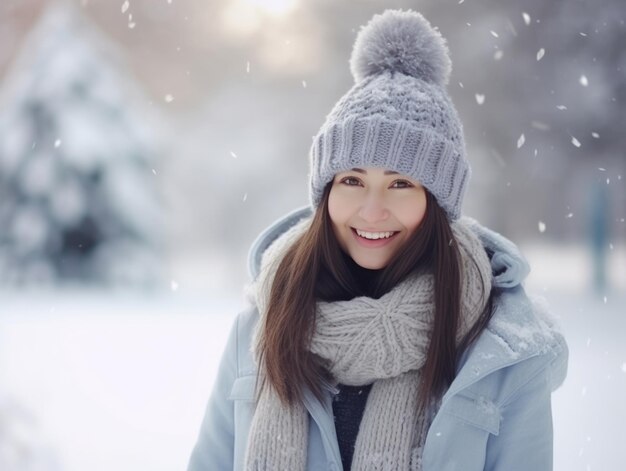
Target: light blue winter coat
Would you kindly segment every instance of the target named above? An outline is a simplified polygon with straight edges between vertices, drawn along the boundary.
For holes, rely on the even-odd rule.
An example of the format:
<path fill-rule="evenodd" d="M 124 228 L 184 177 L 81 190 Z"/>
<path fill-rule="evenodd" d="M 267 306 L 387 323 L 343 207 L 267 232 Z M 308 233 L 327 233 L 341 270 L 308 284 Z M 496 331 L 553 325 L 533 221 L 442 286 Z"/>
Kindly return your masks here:
<path fill-rule="evenodd" d="M 472 226 L 490 255 L 493 272 L 493 285 L 498 293 L 494 300 L 494 313 L 490 322 L 477 341 L 461 358 L 455 379 L 442 399 L 441 406 L 430 427 L 423 452 L 423 471 L 545 471 L 552 470 L 553 456 L 553 435 L 550 393 L 564 381 L 567 370 L 568 350 L 565 340 L 543 309 L 528 298 L 521 285 L 529 270 L 528 264 L 511 241 L 473 221 Z M 231 331 L 197 441 L 187 471 L 211 471 L 242 470 L 248 433 L 254 409 L 253 401 L 256 371 L 250 351 L 251 336 L 259 317 L 255 307 L 238 314 Z M 331 392 L 327 393 L 322 405 L 308 391 L 303 399 L 310 415 L 307 471 L 340 471 L 342 466 L 333 417 Z M 302 208 L 278 220 L 261 234 L 252 245 L 249 255 L 249 270 L 253 280 L 259 272 L 262 253 L 276 238 L 303 217 L 310 215 L 310 209 Z"/>

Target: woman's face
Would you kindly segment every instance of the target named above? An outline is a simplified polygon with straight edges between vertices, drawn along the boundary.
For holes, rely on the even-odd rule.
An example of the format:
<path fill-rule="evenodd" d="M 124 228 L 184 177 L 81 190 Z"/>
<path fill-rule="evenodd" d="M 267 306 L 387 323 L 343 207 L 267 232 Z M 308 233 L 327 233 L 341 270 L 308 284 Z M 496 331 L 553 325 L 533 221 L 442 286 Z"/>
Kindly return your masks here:
<path fill-rule="evenodd" d="M 382 168 L 354 168 L 354 169 L 336 174 L 332 184 L 329 196 L 329 215 L 332 222 L 334 232 L 343 250 L 361 267 L 369 269 L 379 269 L 385 267 L 395 252 L 415 231 L 423 219 L 426 211 L 426 191 L 419 182 L 409 177 Z"/>

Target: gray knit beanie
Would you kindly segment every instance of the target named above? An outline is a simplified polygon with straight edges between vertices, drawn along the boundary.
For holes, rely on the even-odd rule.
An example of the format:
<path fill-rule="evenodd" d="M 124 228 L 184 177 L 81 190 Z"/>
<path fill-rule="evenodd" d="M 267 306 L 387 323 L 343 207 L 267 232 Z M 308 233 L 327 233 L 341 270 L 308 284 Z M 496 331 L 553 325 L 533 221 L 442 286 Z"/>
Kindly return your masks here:
<path fill-rule="evenodd" d="M 420 13 L 414 11 L 388 10 L 376 15 L 358 32 L 349 65 L 356 84 L 333 107 L 314 140 L 310 152 L 310 202 L 315 209 L 319 204 L 326 184 L 333 180 L 335 174 L 353 168 L 373 167 L 389 169 L 416 179 L 431 192 L 452 221 L 460 216 L 463 195 L 471 172 L 467 161 L 462 126 L 455 108 L 445 89 L 451 72 L 451 64 L 445 40 Z"/>

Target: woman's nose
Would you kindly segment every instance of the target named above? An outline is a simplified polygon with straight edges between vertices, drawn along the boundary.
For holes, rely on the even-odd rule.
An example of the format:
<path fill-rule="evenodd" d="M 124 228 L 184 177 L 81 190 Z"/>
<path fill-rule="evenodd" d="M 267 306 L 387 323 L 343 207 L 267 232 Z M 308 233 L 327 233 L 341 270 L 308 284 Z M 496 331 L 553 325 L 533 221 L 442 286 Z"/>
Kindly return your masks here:
<path fill-rule="evenodd" d="M 386 220 L 389 216 L 389 212 L 383 199 L 374 195 L 370 195 L 363 201 L 359 211 L 359 216 L 365 221 L 369 223 L 375 223 Z"/>

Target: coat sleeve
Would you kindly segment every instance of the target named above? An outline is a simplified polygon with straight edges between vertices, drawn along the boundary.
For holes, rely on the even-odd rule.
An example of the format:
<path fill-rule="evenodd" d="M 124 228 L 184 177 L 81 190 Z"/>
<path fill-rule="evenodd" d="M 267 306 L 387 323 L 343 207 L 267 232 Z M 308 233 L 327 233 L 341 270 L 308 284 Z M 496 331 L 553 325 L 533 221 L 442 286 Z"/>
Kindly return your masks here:
<path fill-rule="evenodd" d="M 553 428 L 551 404 L 551 390 L 548 377 L 548 372 L 544 369 L 537 374 L 505 401 L 501 407 L 501 421 L 498 435 L 490 435 L 487 447 L 485 471 L 520 471 L 524 470 L 543 471 L 551 471 L 553 467 Z"/>
<path fill-rule="evenodd" d="M 239 315 L 231 328 L 226 346 L 221 358 L 216 379 L 210 396 L 197 441 L 191 455 L 187 471 L 232 471 L 234 458 L 234 402 L 228 398 L 237 375 L 237 350 Z"/>

